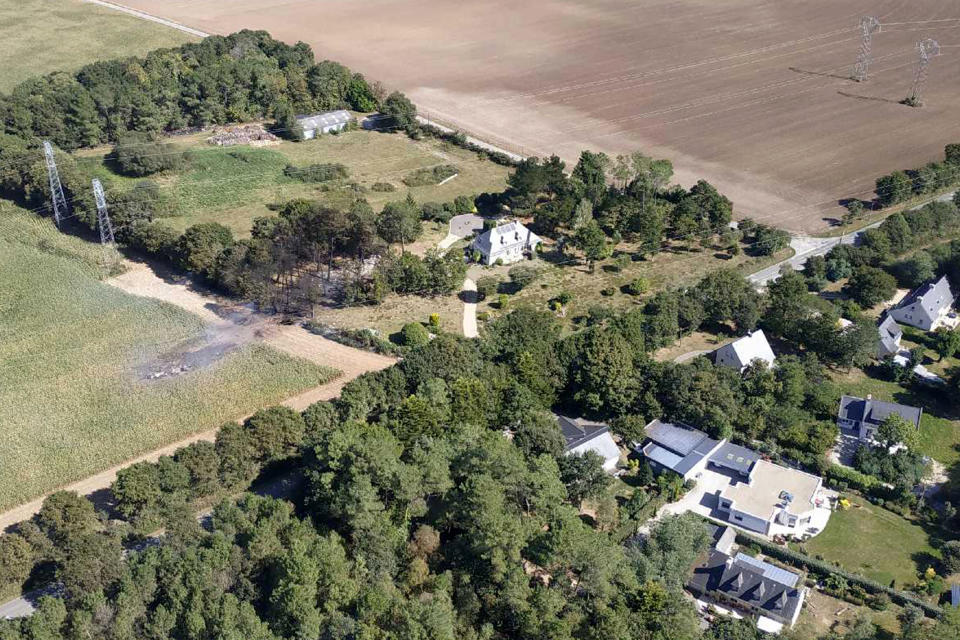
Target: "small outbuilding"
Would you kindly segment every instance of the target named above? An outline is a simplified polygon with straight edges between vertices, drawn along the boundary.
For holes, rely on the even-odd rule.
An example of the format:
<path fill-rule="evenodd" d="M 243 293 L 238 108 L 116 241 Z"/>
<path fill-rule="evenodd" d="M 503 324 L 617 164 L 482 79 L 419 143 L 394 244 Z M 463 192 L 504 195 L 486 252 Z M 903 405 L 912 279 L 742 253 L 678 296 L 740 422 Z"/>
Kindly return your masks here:
<path fill-rule="evenodd" d="M 343 130 L 353 120 L 353 116 L 346 110 L 337 110 L 317 114 L 296 116 L 296 121 L 302 132 L 302 138 L 306 140 L 315 138 L 318 135 Z"/>
<path fill-rule="evenodd" d="M 882 359 L 887 356 L 893 355 L 897 355 L 900 351 L 903 332 L 901 328 L 896 322 L 891 315 L 885 313 L 878 325 L 878 336 L 877 357 Z"/>

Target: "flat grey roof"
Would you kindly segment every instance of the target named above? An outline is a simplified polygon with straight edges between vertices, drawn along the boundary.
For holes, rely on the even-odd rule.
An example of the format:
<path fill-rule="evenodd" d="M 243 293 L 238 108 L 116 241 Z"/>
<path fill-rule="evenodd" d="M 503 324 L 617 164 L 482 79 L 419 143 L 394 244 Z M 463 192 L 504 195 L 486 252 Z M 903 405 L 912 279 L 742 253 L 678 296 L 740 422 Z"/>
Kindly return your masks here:
<path fill-rule="evenodd" d="M 665 422 L 655 419 L 645 427 L 647 441 L 642 450 L 647 457 L 681 475 L 685 475 L 716 448 L 719 442 L 710 438 L 703 432 L 683 424 Z"/>
<path fill-rule="evenodd" d="M 743 475 L 748 475 L 750 470 L 759 457 L 757 453 L 742 446 L 727 442 L 722 445 L 710 458 L 709 461 L 717 465 L 737 472 Z"/>

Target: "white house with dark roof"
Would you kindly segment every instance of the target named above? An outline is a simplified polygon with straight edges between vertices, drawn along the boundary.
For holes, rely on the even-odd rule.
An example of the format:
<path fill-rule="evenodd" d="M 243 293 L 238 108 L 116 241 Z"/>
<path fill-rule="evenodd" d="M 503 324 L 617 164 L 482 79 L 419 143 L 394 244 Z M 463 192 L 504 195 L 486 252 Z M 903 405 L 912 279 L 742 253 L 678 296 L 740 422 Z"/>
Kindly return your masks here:
<path fill-rule="evenodd" d="M 860 440 L 866 442 L 873 442 L 879 425 L 889 416 L 895 414 L 900 416 L 919 430 L 923 409 L 895 403 L 875 400 L 869 395 L 865 398 L 843 395 L 840 401 L 837 419 L 837 423 L 840 428 L 856 432 Z"/>
<path fill-rule="evenodd" d="M 301 115 L 295 117 L 296 121 L 302 132 L 302 137 L 304 140 L 313 139 L 318 135 L 342 130 L 353 120 L 353 116 L 346 110 L 337 110 L 310 115 Z"/>
<path fill-rule="evenodd" d="M 473 242 L 472 247 L 482 255 L 482 264 L 491 265 L 499 261 L 504 264 L 516 262 L 533 253 L 542 239 L 520 222 L 515 221 L 494 227 L 480 235 Z"/>
<path fill-rule="evenodd" d="M 712 439 L 703 432 L 682 423 L 672 423 L 655 419 L 645 426 L 645 437 L 643 441 L 633 445 L 634 450 L 645 456 L 653 469 L 657 471 L 671 471 L 679 475 L 685 480 L 692 478 L 705 467 L 710 456 L 726 442 Z"/>
<path fill-rule="evenodd" d="M 889 315 L 897 322 L 932 332 L 942 325 L 952 329 L 958 325 L 958 317 L 953 311 L 954 297 L 946 276 L 941 276 L 938 280 L 929 282 L 913 290 L 898 304 L 889 311 Z"/>
<path fill-rule="evenodd" d="M 606 424 L 588 421 L 582 418 L 570 418 L 565 416 L 557 415 L 557 420 L 566 443 L 565 450 L 565 455 L 582 455 L 589 451 L 596 453 L 603 459 L 603 469 L 611 474 L 617 467 L 620 457 L 620 450 L 611 435 L 609 428 Z"/>
<path fill-rule="evenodd" d="M 902 329 L 889 314 L 884 314 L 878 325 L 878 334 L 877 357 L 882 359 L 887 356 L 891 355 L 895 356 L 900 352 L 903 333 Z"/>
<path fill-rule="evenodd" d="M 755 360 L 759 360 L 765 362 L 769 368 L 773 366 L 775 359 L 774 354 L 762 330 L 758 329 L 720 348 L 715 353 L 715 364 L 734 368 L 742 372 Z"/>

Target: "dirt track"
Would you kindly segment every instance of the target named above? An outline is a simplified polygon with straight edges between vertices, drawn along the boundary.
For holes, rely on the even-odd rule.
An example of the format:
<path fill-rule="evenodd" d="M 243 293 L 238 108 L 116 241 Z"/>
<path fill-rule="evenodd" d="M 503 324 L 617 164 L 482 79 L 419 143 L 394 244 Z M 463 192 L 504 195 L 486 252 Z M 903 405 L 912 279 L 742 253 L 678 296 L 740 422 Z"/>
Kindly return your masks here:
<path fill-rule="evenodd" d="M 954 113 L 960 93 L 960 4 L 953 0 L 723 0 L 529 0 L 520 3 L 501 0 L 374 0 L 362 3 L 338 0 L 122 0 L 127 5 L 213 33 L 226 33 L 243 28 L 265 29 L 284 41 L 308 41 L 319 58 L 335 59 L 407 92 L 426 114 L 520 151 L 542 155 L 556 152 L 571 161 L 585 146 L 614 153 L 638 150 L 673 160 L 682 183 L 706 176 L 736 201 L 737 213 L 799 231 L 817 230 L 838 214 L 837 200 L 858 194 L 868 198 L 876 175 L 938 159 L 944 144 L 960 137 L 960 121 Z M 931 66 L 924 109 L 899 106 L 912 82 L 916 40 L 933 36 L 947 46 Z M 863 85 L 848 80 L 859 45 L 858 19 L 869 12 L 888 25 L 875 37 L 872 79 Z"/>
<path fill-rule="evenodd" d="M 310 333 L 298 326 L 286 326 L 267 321 L 263 321 L 250 326 L 247 333 L 230 334 L 232 338 L 256 339 L 289 354 L 341 372 L 338 377 L 325 384 L 288 398 L 282 404 L 299 411 L 318 401 L 336 398 L 346 383 L 364 373 L 386 368 L 394 363 L 393 359 L 342 345 Z M 161 299 L 197 314 L 212 325 L 223 326 L 229 324 L 214 311 L 220 306 L 217 300 L 199 293 L 183 283 L 165 280 L 144 265 L 131 262 L 129 271 L 107 282 L 132 294 Z M 89 477 L 61 488 L 82 495 L 90 495 L 109 488 L 119 470 L 137 462 L 154 461 L 165 455 L 172 455 L 177 449 L 197 441 L 214 441 L 217 429 L 199 433 L 115 466 Z M 0 531 L 37 513 L 44 502 L 42 497 L 0 514 Z"/>

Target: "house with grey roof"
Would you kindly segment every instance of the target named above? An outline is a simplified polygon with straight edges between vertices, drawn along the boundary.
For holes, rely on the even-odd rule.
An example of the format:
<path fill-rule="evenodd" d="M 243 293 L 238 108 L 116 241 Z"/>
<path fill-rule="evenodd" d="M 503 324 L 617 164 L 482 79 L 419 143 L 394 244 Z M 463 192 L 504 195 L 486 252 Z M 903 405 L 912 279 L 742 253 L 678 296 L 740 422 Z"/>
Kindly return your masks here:
<path fill-rule="evenodd" d="M 603 468 L 608 472 L 613 472 L 617 467 L 620 457 L 620 450 L 610 432 L 609 426 L 603 423 L 593 422 L 580 418 L 571 418 L 560 415 L 556 415 L 557 420 L 566 444 L 565 449 L 565 455 L 582 455 L 589 451 L 596 453 L 603 459 Z"/>
<path fill-rule="evenodd" d="M 884 314 L 878 325 L 878 334 L 877 357 L 881 359 L 887 356 L 896 355 L 900 352 L 903 331 L 890 314 Z"/>
<path fill-rule="evenodd" d="M 774 366 L 775 356 L 763 331 L 758 329 L 730 343 L 719 348 L 715 353 L 715 363 L 719 366 L 727 366 L 742 372 L 755 360 L 765 362 L 768 368 Z"/>
<path fill-rule="evenodd" d="M 803 605 L 807 591 L 803 586 L 797 587 L 801 575 L 740 553 L 734 557 L 714 547 L 705 559 L 696 565 L 685 587 L 695 595 L 714 599 L 718 604 L 745 612 L 757 618 L 758 627 L 773 630 L 767 620 L 774 622 L 773 628 L 781 628 L 780 625 L 791 627 L 796 623 Z"/>
<path fill-rule="evenodd" d="M 481 263 L 487 265 L 495 264 L 499 260 L 501 264 L 507 264 L 519 261 L 533 253 L 538 245 L 542 243 L 542 239 L 517 220 L 509 223 L 499 225 L 478 236 L 472 243 L 472 248 L 482 255 Z"/>
<path fill-rule="evenodd" d="M 923 409 L 895 403 L 876 400 L 869 395 L 865 398 L 843 395 L 840 401 L 837 419 L 839 428 L 855 432 L 860 440 L 866 442 L 874 441 L 878 426 L 889 416 L 895 414 L 900 416 L 919 429 Z"/>
<path fill-rule="evenodd" d="M 682 423 L 672 423 L 655 419 L 645 426 L 645 437 L 642 443 L 634 443 L 634 450 L 644 455 L 655 471 L 671 471 L 679 475 L 685 480 L 692 478 L 705 467 L 710 456 L 725 442 L 712 439 L 703 432 Z"/>
<path fill-rule="evenodd" d="M 954 297 L 946 276 L 941 276 L 938 280 L 925 283 L 912 291 L 898 304 L 890 310 L 889 315 L 897 322 L 932 332 L 942 325 L 952 328 L 957 326 L 959 316 L 953 311 Z"/>
<path fill-rule="evenodd" d="M 315 138 L 318 135 L 343 130 L 349 123 L 353 121 L 353 117 L 347 110 L 336 110 L 310 115 L 300 115 L 295 117 L 296 122 L 302 133 L 302 139 L 306 140 Z"/>

